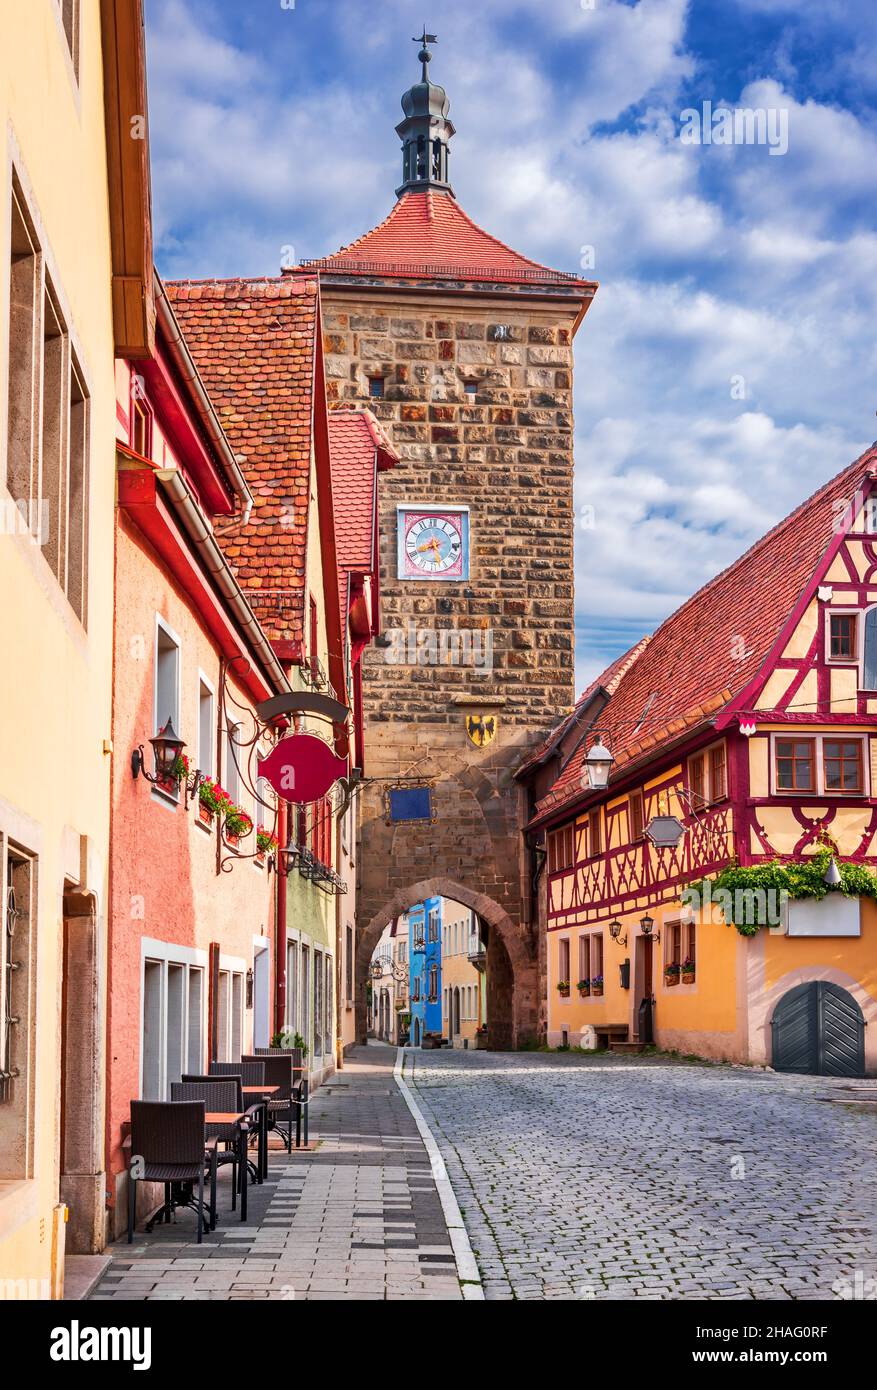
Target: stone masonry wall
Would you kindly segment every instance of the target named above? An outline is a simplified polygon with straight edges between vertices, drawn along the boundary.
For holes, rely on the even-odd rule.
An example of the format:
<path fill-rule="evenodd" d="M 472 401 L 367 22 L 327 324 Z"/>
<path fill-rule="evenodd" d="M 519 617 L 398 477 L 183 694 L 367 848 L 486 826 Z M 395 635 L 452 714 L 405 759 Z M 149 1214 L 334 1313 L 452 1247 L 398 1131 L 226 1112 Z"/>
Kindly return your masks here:
<path fill-rule="evenodd" d="M 384 907 L 411 885 L 437 875 L 497 904 L 496 924 L 488 932 L 488 1020 L 492 1046 L 508 1046 L 535 1033 L 538 1015 L 536 941 L 521 887 L 524 862 L 518 789 L 512 775 L 526 751 L 574 700 L 572 335 L 577 305 L 525 302 L 509 288 L 489 304 L 428 289 L 391 295 L 366 285 L 351 287 L 324 277 L 322 292 L 329 407 L 367 403 L 381 421 L 402 461 L 379 482 L 382 617 L 384 634 L 413 623 L 417 634 L 461 628 L 492 642 L 492 668 L 481 674 L 470 665 L 397 664 L 395 648 L 372 648 L 364 664 L 367 777 L 377 779 L 362 791 L 358 910 L 360 978 L 379 934 Z M 398 580 L 396 504 L 466 504 L 470 510 L 470 581 Z M 382 787 L 411 772 L 435 780 L 436 822 L 429 827 L 385 825 Z M 479 711 L 498 719 L 498 736 L 484 748 L 473 746 L 466 734 L 465 715 Z M 384 378 L 384 399 L 369 398 L 371 377 Z"/>

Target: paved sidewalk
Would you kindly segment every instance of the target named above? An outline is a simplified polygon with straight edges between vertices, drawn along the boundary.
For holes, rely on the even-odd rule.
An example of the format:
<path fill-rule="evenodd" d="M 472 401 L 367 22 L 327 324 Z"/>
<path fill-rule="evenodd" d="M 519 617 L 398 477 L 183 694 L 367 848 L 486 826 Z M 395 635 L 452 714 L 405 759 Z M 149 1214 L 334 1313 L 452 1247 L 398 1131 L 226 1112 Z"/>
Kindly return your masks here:
<path fill-rule="evenodd" d="M 412 1116 L 394 1080 L 395 1048 L 371 1046 L 354 1050 L 344 1068 L 315 1093 L 311 1103 L 310 1134 L 317 1147 L 306 1155 L 271 1147 L 267 1182 L 250 1188 L 248 1222 L 231 1213 L 227 1177 L 220 1181 L 222 1224 L 198 1246 L 194 1239 L 194 1214 L 182 1211 L 176 1224 L 111 1245 L 112 1263 L 91 1297 L 98 1300 L 380 1299 L 462 1299 L 452 1247 L 427 1153 Z"/>

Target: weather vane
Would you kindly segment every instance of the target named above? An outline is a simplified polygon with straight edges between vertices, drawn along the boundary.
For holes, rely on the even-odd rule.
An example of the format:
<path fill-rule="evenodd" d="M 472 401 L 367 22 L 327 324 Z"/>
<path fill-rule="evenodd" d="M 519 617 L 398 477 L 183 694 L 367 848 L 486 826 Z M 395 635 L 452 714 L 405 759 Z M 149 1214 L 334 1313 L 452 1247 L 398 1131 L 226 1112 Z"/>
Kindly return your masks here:
<path fill-rule="evenodd" d="M 438 36 L 427 33 L 426 29 L 424 24 L 423 32 L 420 37 L 415 37 L 412 41 L 421 44 L 421 49 L 418 55 L 418 59 L 422 64 L 422 81 L 428 82 L 428 66 L 432 56 L 428 49 L 427 45 L 438 42 Z"/>

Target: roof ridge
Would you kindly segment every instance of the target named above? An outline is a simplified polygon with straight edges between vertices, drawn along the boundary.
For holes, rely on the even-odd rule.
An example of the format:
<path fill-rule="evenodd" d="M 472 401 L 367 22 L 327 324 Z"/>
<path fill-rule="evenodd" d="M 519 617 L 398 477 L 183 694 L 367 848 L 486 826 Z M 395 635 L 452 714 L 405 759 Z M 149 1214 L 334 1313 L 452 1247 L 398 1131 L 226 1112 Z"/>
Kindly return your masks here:
<path fill-rule="evenodd" d="M 804 511 L 839 482 L 847 473 L 851 473 L 872 454 L 877 462 L 877 441 L 874 441 L 858 458 L 841 470 L 781 519 L 735 559 L 690 595 L 659 624 L 650 635 L 653 639 L 679 614 L 751 557 L 764 548 L 766 544 L 790 525 L 800 513 Z"/>

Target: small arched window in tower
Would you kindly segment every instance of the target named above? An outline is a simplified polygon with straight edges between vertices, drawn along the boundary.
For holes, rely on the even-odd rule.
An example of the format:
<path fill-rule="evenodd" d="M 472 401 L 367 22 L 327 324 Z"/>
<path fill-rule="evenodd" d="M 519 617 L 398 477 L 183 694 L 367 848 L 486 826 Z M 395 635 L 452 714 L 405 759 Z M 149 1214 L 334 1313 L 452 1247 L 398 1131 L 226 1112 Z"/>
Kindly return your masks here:
<path fill-rule="evenodd" d="M 866 690 L 877 690 L 877 607 L 870 607 L 865 614 L 863 648 L 862 681 L 862 688 Z"/>
<path fill-rule="evenodd" d="M 426 152 L 426 143 L 424 135 L 419 135 L 417 142 L 417 177 L 423 179 L 427 177 Z"/>
<path fill-rule="evenodd" d="M 437 138 L 432 143 L 433 154 L 432 157 L 432 178 L 436 181 L 443 181 L 442 158 L 443 148 L 441 140 Z"/>

